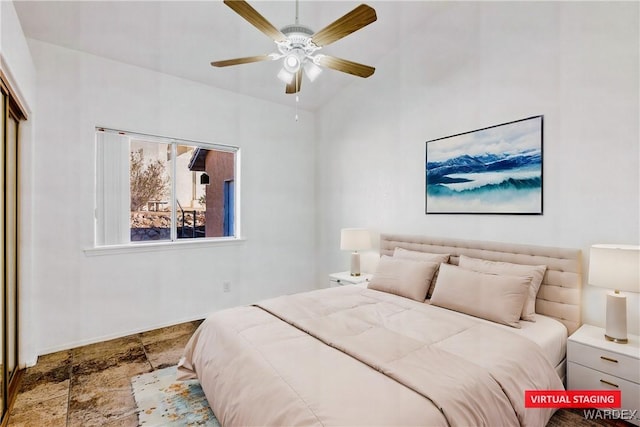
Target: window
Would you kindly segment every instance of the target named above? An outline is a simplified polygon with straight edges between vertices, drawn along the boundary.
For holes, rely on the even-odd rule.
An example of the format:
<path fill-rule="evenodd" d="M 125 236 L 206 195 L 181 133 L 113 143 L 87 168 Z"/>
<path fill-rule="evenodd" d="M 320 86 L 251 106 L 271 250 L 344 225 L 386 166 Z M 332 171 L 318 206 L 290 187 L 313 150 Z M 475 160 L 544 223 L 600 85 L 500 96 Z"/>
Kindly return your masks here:
<path fill-rule="evenodd" d="M 170 242 L 183 239 L 228 238 L 237 237 L 237 177 L 238 147 L 166 138 L 98 128 L 96 132 L 96 246 L 121 245 L 131 243 L 158 242 Z"/>

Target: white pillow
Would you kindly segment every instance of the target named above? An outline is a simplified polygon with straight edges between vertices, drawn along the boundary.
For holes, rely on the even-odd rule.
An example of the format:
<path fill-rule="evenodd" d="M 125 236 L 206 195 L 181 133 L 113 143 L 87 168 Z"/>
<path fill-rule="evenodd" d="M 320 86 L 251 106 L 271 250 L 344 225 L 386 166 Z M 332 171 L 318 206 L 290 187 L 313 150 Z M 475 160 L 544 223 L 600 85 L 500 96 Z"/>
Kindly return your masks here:
<path fill-rule="evenodd" d="M 407 250 L 402 248 L 396 247 L 394 251 L 393 257 L 396 258 L 416 260 L 423 261 L 433 262 L 437 263 L 439 268 L 440 263 L 448 263 L 450 256 L 449 254 L 440 254 L 425 252 Z M 430 298 L 436 285 L 438 273 L 437 269 L 427 293 L 427 297 Z"/>
<path fill-rule="evenodd" d="M 504 275 L 530 277 L 531 280 L 526 300 L 521 313 L 521 319 L 529 321 L 535 321 L 535 307 L 536 297 L 545 273 L 547 265 L 528 265 L 484 260 L 460 255 L 459 266 L 466 269 L 480 272 Z"/>
<path fill-rule="evenodd" d="M 519 319 L 529 286 L 530 277 L 504 276 L 467 270 L 460 267 L 448 264 L 441 264 L 439 272 L 438 283 L 431 298 L 431 304 L 510 326 L 520 328 Z"/>
<path fill-rule="evenodd" d="M 401 296 L 422 302 L 424 301 L 435 272 L 438 267 L 437 263 L 394 258 L 387 256 L 382 256 L 375 272 L 368 285 L 368 288 Z"/>

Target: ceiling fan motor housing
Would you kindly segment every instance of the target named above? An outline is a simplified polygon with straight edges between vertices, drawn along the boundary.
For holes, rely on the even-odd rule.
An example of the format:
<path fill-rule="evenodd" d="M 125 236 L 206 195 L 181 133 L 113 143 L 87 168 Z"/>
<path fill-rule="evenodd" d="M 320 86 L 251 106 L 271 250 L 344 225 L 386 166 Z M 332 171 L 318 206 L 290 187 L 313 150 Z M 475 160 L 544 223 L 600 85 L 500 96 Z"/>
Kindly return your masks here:
<path fill-rule="evenodd" d="M 314 33 L 310 28 L 299 24 L 291 24 L 282 28 L 281 31 L 287 38 L 287 40 L 277 44 L 284 55 L 290 50 L 297 48 L 303 49 L 307 55 L 320 48 L 311 41 L 311 38 Z"/>
<path fill-rule="evenodd" d="M 312 58 L 313 53 L 320 48 L 311 41 L 311 38 L 314 33 L 310 28 L 300 24 L 293 24 L 282 27 L 280 31 L 288 38 L 283 42 L 277 42 L 279 51 L 285 57 L 284 66 L 287 72 L 295 74 L 301 67 L 305 63 L 307 58 Z"/>
<path fill-rule="evenodd" d="M 292 40 L 292 36 L 293 37 L 297 35 L 303 36 L 305 40 L 311 37 L 314 33 L 310 28 L 300 24 L 290 24 L 282 27 L 280 31 Z"/>

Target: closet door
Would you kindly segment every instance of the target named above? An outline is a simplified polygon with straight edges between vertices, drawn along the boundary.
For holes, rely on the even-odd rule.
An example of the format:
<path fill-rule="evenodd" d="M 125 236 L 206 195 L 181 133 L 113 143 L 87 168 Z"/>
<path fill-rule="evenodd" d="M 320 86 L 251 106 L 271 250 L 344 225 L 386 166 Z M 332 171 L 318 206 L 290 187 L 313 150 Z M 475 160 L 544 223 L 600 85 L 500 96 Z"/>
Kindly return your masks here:
<path fill-rule="evenodd" d="M 5 235 L 4 231 L 5 217 L 5 199 L 3 195 L 0 199 L 0 230 L 0 265 L 2 272 L 0 276 L 1 283 L 0 300 L 0 397 L 0 419 L 3 418 L 5 410 L 5 399 L 7 387 L 5 379 L 5 364 L 4 355 L 6 346 L 4 330 L 5 330 L 4 314 L 5 274 L 6 265 L 5 248 Z M 4 196 L 5 172 L 5 125 L 7 98 L 4 92 L 0 91 L 1 96 L 0 115 L 0 141 L 1 145 L 0 154 L 0 186 L 3 190 Z"/>
<path fill-rule="evenodd" d="M 6 139 L 5 144 L 5 240 L 5 323 L 6 346 L 5 357 L 6 380 L 10 383 L 18 364 L 17 355 L 17 332 L 18 324 L 17 320 L 18 274 L 18 164 L 18 153 L 19 123 L 18 118 L 9 107 L 9 114 L 5 116 Z"/>
<path fill-rule="evenodd" d="M 3 191 L 0 197 L 0 252 L 1 281 L 0 298 L 0 413 L 2 425 L 6 425 L 8 411 L 12 398 L 16 394 L 21 372 L 18 367 L 18 302 L 19 276 L 18 272 L 19 240 L 18 230 L 19 226 L 19 173 L 18 168 L 19 158 L 20 121 L 26 119 L 26 115 L 14 97 L 0 69 L 0 138 L 2 145 L 0 152 L 0 185 Z"/>

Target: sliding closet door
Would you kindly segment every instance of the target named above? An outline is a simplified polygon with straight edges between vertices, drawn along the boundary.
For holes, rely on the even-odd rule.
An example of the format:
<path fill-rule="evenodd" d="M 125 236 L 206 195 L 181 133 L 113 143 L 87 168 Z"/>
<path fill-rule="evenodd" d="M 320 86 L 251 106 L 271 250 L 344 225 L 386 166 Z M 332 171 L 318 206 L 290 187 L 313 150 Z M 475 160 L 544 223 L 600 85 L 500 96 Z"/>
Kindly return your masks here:
<path fill-rule="evenodd" d="M 4 319 L 4 303 L 5 273 L 6 259 L 4 251 L 5 245 L 5 237 L 4 230 L 5 218 L 4 211 L 5 213 L 4 197 L 0 197 L 0 256 L 0 265 L 2 272 L 0 276 L 1 283 L 0 300 L 0 419 L 3 418 L 5 410 L 5 400 L 6 390 L 5 371 L 4 350 L 6 346 L 4 332 L 5 328 Z M 0 115 L 0 141 L 1 145 L 0 154 L 0 186 L 3 190 L 4 195 L 5 158 L 5 123 L 7 98 L 4 92 L 0 91 L 1 96 Z"/>
<path fill-rule="evenodd" d="M 18 369 L 18 301 L 19 277 L 18 273 L 19 239 L 18 233 L 19 221 L 19 182 L 18 177 L 20 126 L 20 120 L 27 118 L 20 107 L 0 69 L 0 92 L 2 96 L 0 100 L 0 138 L 2 145 L 0 152 L 0 185 L 3 190 L 0 199 L 0 243 L 0 265 L 2 272 L 0 276 L 1 283 L 0 296 L 0 414 L 2 425 L 6 425 L 8 411 L 12 398 L 16 393 L 21 373 Z"/>
<path fill-rule="evenodd" d="M 5 361 L 6 377 L 10 384 L 17 366 L 17 301 L 18 279 L 17 269 L 18 243 L 18 158 L 18 119 L 10 108 L 5 123 L 6 132 L 5 153 L 6 158 L 5 187 L 5 280 L 5 296 L 6 300 L 5 307 L 6 360 Z"/>

